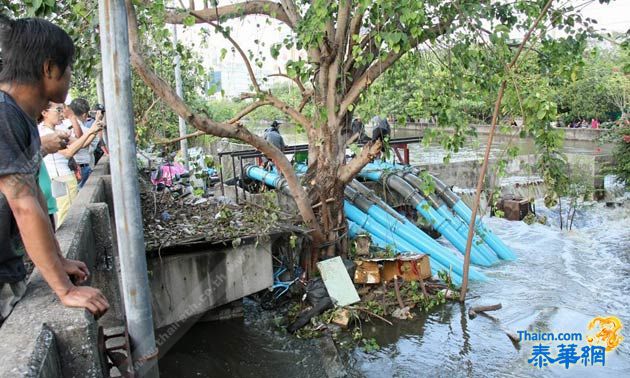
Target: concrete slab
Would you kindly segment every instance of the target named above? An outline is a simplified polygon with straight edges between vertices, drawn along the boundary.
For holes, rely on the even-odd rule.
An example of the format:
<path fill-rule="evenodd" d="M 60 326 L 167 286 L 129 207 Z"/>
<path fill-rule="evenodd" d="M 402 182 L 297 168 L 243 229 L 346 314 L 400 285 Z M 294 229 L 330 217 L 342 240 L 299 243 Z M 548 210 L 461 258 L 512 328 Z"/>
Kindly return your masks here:
<path fill-rule="evenodd" d="M 257 242 L 253 239 L 245 240 L 236 248 L 228 244 L 197 252 L 152 258 L 148 260 L 149 281 L 153 294 L 153 317 L 156 328 L 163 328 L 173 324 L 177 324 L 202 315 L 211 309 L 267 288 L 273 284 L 272 271 L 271 240 Z"/>

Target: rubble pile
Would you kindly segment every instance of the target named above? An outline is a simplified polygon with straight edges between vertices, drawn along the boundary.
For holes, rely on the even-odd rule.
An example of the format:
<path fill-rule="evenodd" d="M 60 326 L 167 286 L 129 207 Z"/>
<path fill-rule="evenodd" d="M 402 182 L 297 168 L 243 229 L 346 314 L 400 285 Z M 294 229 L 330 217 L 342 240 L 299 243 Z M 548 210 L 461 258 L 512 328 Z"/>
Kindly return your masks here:
<path fill-rule="evenodd" d="M 147 251 L 158 250 L 165 247 L 204 241 L 231 241 L 237 245 L 241 238 L 266 235 L 280 228 L 280 220 L 283 216 L 282 212 L 271 204 L 264 206 L 250 204 L 238 205 L 227 198 L 199 197 L 191 194 L 187 196 L 181 196 L 168 190 L 154 191 L 150 184 L 141 185 L 141 196 L 145 241 L 145 247 Z"/>

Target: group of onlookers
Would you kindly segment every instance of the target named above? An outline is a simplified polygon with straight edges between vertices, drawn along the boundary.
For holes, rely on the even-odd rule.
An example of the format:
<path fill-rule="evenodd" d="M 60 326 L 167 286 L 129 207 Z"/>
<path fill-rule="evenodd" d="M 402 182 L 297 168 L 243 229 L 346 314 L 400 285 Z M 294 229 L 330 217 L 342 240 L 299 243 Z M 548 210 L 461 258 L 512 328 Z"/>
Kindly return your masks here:
<path fill-rule="evenodd" d="M 40 137 L 50 136 L 56 134 L 62 136 L 66 142 L 64 148 L 58 151 L 46 154 L 43 158 L 43 164 L 40 169 L 39 184 L 47 200 L 49 216 L 55 225 L 60 225 L 66 216 L 72 202 L 87 180 L 100 154 L 106 148 L 102 143 L 102 129 L 105 124 L 104 113 L 101 106 L 97 105 L 93 115 L 90 114 L 90 106 L 85 99 L 79 98 L 74 100 L 68 105 L 50 102 L 47 109 L 42 111 L 39 121 L 38 130 Z"/>
<path fill-rule="evenodd" d="M 587 128 L 598 129 L 600 125 L 600 123 L 598 119 L 593 117 L 590 123 L 585 119 L 578 120 L 574 120 L 566 127 L 571 128 Z"/>

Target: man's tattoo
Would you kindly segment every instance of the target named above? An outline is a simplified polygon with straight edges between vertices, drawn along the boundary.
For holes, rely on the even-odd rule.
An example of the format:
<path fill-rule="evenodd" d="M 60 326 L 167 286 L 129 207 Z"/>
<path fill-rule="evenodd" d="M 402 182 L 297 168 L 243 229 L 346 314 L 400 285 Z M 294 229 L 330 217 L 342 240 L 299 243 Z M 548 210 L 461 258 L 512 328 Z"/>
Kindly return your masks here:
<path fill-rule="evenodd" d="M 6 192 L 2 193 L 9 199 L 18 199 L 30 196 L 36 197 L 37 198 L 39 190 L 38 184 L 33 174 L 12 174 L 0 178 L 2 182 L 1 186 L 6 188 Z"/>

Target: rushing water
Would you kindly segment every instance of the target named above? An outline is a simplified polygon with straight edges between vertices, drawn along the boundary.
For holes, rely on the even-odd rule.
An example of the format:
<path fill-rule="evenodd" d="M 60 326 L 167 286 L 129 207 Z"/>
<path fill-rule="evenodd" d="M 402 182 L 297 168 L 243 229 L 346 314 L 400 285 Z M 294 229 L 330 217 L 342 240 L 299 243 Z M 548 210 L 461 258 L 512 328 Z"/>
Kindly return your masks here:
<path fill-rule="evenodd" d="M 538 204 L 538 211 L 547 215 L 553 225 L 531 225 L 494 218 L 486 219 L 487 224 L 518 254 L 518 261 L 503 263 L 483 271 L 492 279 L 488 282 L 472 284 L 466 307 L 449 303 L 426 315 L 418 315 L 412 320 L 394 322 L 394 327 L 375 322 L 363 327 L 365 337 L 374 337 L 381 347 L 377 352 L 367 353 L 360 348 L 341 353 L 351 377 L 525 377 L 529 376 L 562 377 L 630 377 L 630 309 L 628 305 L 630 286 L 630 201 L 626 199 L 625 206 L 609 208 L 602 203 L 593 204 L 578 213 L 573 231 L 561 231 L 557 226 L 557 215 Z M 245 318 L 216 323 L 198 324 L 160 361 L 162 377 L 324 377 L 321 355 L 316 341 L 304 341 L 287 336 L 275 326 L 271 314 L 262 312 L 252 302 L 247 302 Z M 539 369 L 528 363 L 533 342 L 523 342 L 519 350 L 515 348 L 502 329 L 572 332 L 585 332 L 588 321 L 598 315 L 617 315 L 626 326 L 622 332 L 626 339 L 617 349 L 606 354 L 606 367 L 588 367 L 574 366 L 568 369 L 555 365 Z M 467 318 L 467 306 L 501 303 L 504 308 L 493 313 L 499 324 L 485 317 Z"/>

